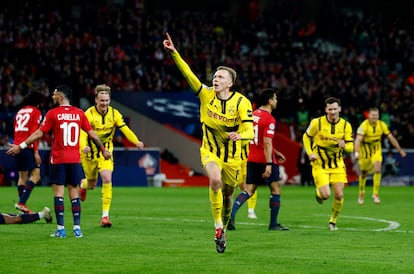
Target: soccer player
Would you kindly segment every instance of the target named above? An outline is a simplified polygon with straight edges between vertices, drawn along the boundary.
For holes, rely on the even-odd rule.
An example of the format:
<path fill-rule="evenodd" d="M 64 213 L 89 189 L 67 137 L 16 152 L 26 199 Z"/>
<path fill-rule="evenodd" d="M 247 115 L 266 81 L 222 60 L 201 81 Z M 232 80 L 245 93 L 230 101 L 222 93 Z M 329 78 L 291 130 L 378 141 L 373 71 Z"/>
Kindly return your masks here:
<path fill-rule="evenodd" d="M 80 109 L 70 105 L 70 101 L 72 90 L 67 86 L 61 85 L 54 90 L 52 98 L 54 104 L 59 105 L 48 111 L 39 129 L 18 145 L 13 144 L 12 146 L 6 153 L 10 155 L 16 155 L 33 143 L 41 138 L 43 134 L 52 131 L 53 133 L 53 140 L 50 159 L 50 180 L 53 186 L 54 198 L 54 206 L 57 223 L 57 229 L 50 237 L 63 238 L 67 237 L 64 225 L 64 187 L 67 185 L 72 208 L 72 212 L 74 224 L 73 229 L 74 236 L 78 238 L 83 237 L 80 227 L 81 206 L 79 196 L 79 183 L 82 176 L 82 169 L 80 163 L 80 156 L 79 145 L 80 131 L 85 130 L 93 141 L 102 152 L 105 159 L 111 158 L 111 154 L 104 146 L 98 137 L 92 129 L 83 111 Z"/>
<path fill-rule="evenodd" d="M 231 223 L 234 225 L 236 213 L 239 209 L 256 191 L 258 185 L 265 184 L 269 187 L 271 193 L 269 202 L 270 212 L 270 217 L 269 230 L 288 230 L 288 228 L 283 226 L 278 223 L 278 217 L 280 206 L 280 197 L 281 189 L 279 167 L 274 160 L 274 156 L 281 162 L 285 161 L 285 155 L 273 148 L 273 142 L 276 126 L 276 122 L 271 113 L 277 107 L 277 95 L 278 91 L 273 89 L 264 89 L 259 92 L 257 100 L 258 109 L 253 112 L 254 139 L 250 142 L 250 151 L 248 156 L 246 186 L 245 190 L 239 194 L 234 202 L 231 214 Z"/>
<path fill-rule="evenodd" d="M 331 184 L 334 192 L 334 199 L 332 205 L 331 216 L 329 222 L 329 229 L 333 231 L 338 229 L 336 225 L 338 216 L 343 206 L 344 186 L 347 181 L 346 170 L 343 156 L 344 152 L 353 152 L 354 146 L 352 134 L 352 127 L 350 123 L 340 117 L 341 107 L 340 99 L 332 97 L 325 99 L 325 109 L 326 115 L 312 119 L 307 129 L 303 135 L 303 144 L 312 166 L 312 172 L 316 189 L 316 201 L 321 204 L 331 196 L 330 187 Z"/>
<path fill-rule="evenodd" d="M 29 214 L 31 211 L 26 204 L 34 187 L 40 180 L 40 172 L 41 158 L 38 149 L 38 140 L 26 148 L 23 152 L 15 156 L 19 177 L 17 187 L 19 200 L 15 205 L 16 209 Z M 28 138 L 32 133 L 38 129 L 42 118 L 42 114 L 38 107 L 42 103 L 45 98 L 45 96 L 39 92 L 32 92 L 27 95 L 22 103 L 22 106 L 16 114 L 14 120 L 14 144 L 19 144 Z"/>
<path fill-rule="evenodd" d="M 109 213 L 112 200 L 112 175 L 114 168 L 114 164 L 113 159 L 103 159 L 101 149 L 91 142 L 85 132 L 82 132 L 80 141 L 81 155 L 81 162 L 85 175 L 86 179 L 82 179 L 80 187 L 80 198 L 82 202 L 86 200 L 87 189 L 94 189 L 98 181 L 98 172 L 101 177 L 102 181 L 101 197 L 102 201 L 102 217 L 100 223 L 100 227 L 111 227 L 112 223 L 109 218 Z M 121 113 L 110 105 L 111 88 L 104 84 L 95 86 L 95 106 L 92 106 L 85 111 L 85 114 L 95 132 L 103 143 L 106 149 L 112 153 L 114 148 L 113 139 L 117 127 L 128 140 L 139 148 L 143 148 L 144 144 L 138 138 L 135 134 L 126 124 Z"/>
<path fill-rule="evenodd" d="M 214 221 L 216 250 L 221 254 L 225 251 L 226 245 L 225 228 L 230 218 L 234 190 L 242 181 L 241 175 L 242 157 L 242 149 L 245 144 L 254 137 L 252 118 L 252 106 L 249 100 L 241 93 L 230 90 L 234 86 L 237 74 L 233 69 L 225 66 L 219 66 L 214 73 L 212 81 L 213 86 L 209 87 L 203 84 L 191 70 L 189 66 L 182 58 L 176 49 L 170 36 L 167 32 L 166 38 L 163 42 L 164 48 L 169 51 L 175 63 L 200 101 L 200 120 L 202 127 L 202 142 L 200 150 L 201 162 L 210 180 L 209 193 L 210 204 Z"/>
<path fill-rule="evenodd" d="M 355 143 L 355 159 L 358 159 L 360 168 L 359 183 L 359 191 L 358 204 L 363 205 L 364 201 L 365 187 L 368 173 L 373 169 L 373 199 L 376 204 L 380 204 L 379 192 L 381 181 L 381 171 L 383 158 L 382 155 L 382 146 L 381 144 L 383 136 L 387 137 L 390 142 L 400 153 L 401 157 L 405 157 L 406 153 L 400 146 L 397 140 L 390 131 L 385 122 L 379 120 L 379 109 L 375 107 L 369 109 L 368 118 L 362 122 L 358 128 Z"/>
<path fill-rule="evenodd" d="M 48 207 L 44 207 L 43 211 L 38 212 L 34 212 L 18 214 L 4 213 L 0 213 L 0 224 L 22 224 L 31 223 L 39 220 L 44 218 L 46 221 L 46 223 L 51 223 L 53 218 L 52 218 L 50 209 Z"/>

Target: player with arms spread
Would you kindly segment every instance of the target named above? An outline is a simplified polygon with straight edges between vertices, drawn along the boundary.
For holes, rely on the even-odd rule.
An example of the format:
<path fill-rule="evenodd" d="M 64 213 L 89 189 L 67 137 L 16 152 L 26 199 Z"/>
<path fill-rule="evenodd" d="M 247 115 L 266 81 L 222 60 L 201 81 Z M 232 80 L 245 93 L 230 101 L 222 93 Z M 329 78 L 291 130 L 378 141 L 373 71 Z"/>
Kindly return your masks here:
<path fill-rule="evenodd" d="M 343 157 L 344 152 L 352 152 L 354 147 L 351 124 L 339 116 L 341 109 L 341 103 L 339 99 L 332 97 L 325 99 L 325 109 L 326 115 L 312 119 L 306 131 L 303 135 L 303 144 L 312 166 L 312 176 L 313 174 L 316 190 L 316 201 L 321 204 L 330 197 L 330 184 L 334 191 L 334 198 L 329 225 L 329 230 L 337 230 L 336 222 L 339 214 L 343 206 L 343 194 L 344 186 L 347 181 L 346 169 Z"/>
<path fill-rule="evenodd" d="M 101 200 L 102 198 L 102 217 L 100 222 L 100 226 L 109 228 L 113 225 L 109 218 L 109 212 L 112 200 L 112 175 L 114 168 L 114 163 L 113 159 L 105 159 L 102 155 L 101 151 L 88 137 L 86 132 L 82 131 L 80 143 L 81 153 L 81 162 L 86 178 L 82 180 L 80 187 L 80 197 L 81 201 L 86 201 L 87 189 L 94 189 L 98 181 L 98 173 L 100 174 L 102 181 Z M 132 144 L 139 148 L 143 148 L 144 144 L 138 138 L 132 130 L 126 124 L 121 113 L 110 105 L 111 99 L 111 88 L 107 85 L 101 84 L 96 86 L 95 91 L 95 106 L 92 106 L 84 112 L 93 129 L 100 139 L 108 151 L 113 152 L 113 137 L 117 128 L 121 131 Z"/>
<path fill-rule="evenodd" d="M 53 186 L 54 198 L 54 206 L 57 223 L 57 229 L 50 237 L 65 238 L 66 234 L 64 224 L 64 188 L 67 184 L 71 202 L 74 225 L 73 230 L 74 236 L 78 238 L 83 237 L 80 227 L 81 206 L 79 196 L 79 183 L 82 176 L 82 169 L 80 163 L 80 156 L 79 145 L 80 131 L 84 129 L 97 146 L 102 150 L 104 158 L 109 159 L 112 155 L 103 145 L 99 138 L 94 132 L 83 111 L 80 109 L 70 105 L 70 101 L 72 90 L 67 86 L 61 85 L 54 90 L 52 98 L 54 103 L 58 106 L 48 111 L 42 124 L 38 130 L 37 130 L 24 141 L 18 145 L 13 145 L 6 153 L 12 155 L 18 154 L 29 145 L 42 137 L 44 133 L 53 131 L 53 140 L 50 159 L 50 180 Z"/>
<path fill-rule="evenodd" d="M 203 85 L 177 51 L 169 34 L 166 32 L 166 38 L 163 42 L 164 48 L 169 51 L 174 61 L 193 91 L 200 101 L 200 120 L 202 127 L 202 142 L 200 150 L 201 161 L 210 180 L 209 195 L 210 204 L 214 221 L 216 250 L 220 253 L 225 252 L 226 244 L 225 229 L 230 218 L 234 188 L 243 182 L 241 176 L 242 160 L 242 149 L 254 136 L 252 114 L 252 106 L 249 100 L 239 92 L 231 91 L 236 79 L 237 73 L 232 69 L 225 66 L 219 66 L 214 73 L 211 87 Z"/>

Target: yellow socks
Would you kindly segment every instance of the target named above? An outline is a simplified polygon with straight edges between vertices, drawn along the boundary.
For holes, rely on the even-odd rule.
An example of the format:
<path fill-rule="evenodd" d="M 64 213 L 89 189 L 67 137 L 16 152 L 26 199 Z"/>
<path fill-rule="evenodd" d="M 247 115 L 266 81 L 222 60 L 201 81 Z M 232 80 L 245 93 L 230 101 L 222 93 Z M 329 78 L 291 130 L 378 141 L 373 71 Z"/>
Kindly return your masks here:
<path fill-rule="evenodd" d="M 365 190 L 366 182 L 367 178 L 365 177 L 359 176 L 359 194 L 365 195 L 363 194 L 365 194 Z"/>
<path fill-rule="evenodd" d="M 102 186 L 102 193 L 101 191 L 102 199 L 102 205 L 103 217 L 108 216 L 111 205 L 112 197 L 112 182 L 108 182 L 110 183 L 103 183 Z"/>
<path fill-rule="evenodd" d="M 374 195 L 378 195 L 379 193 L 380 186 L 381 182 L 381 173 L 374 173 L 373 176 L 373 193 Z"/>
<path fill-rule="evenodd" d="M 257 189 L 251 197 L 250 195 L 250 197 L 247 201 L 248 205 L 248 209 L 252 209 L 254 210 L 256 206 L 257 200 Z"/>
<path fill-rule="evenodd" d="M 216 228 L 219 227 L 223 227 L 222 219 L 223 201 L 223 197 L 222 190 L 220 189 L 216 192 L 213 191 L 210 186 L 209 191 L 209 196 L 210 204 L 214 221 Z"/>
<path fill-rule="evenodd" d="M 341 211 L 342 207 L 343 207 L 344 199 L 339 200 L 335 199 L 334 198 L 332 205 L 332 211 L 331 216 L 329 222 L 332 223 L 336 224 L 336 221 L 338 216 Z"/>

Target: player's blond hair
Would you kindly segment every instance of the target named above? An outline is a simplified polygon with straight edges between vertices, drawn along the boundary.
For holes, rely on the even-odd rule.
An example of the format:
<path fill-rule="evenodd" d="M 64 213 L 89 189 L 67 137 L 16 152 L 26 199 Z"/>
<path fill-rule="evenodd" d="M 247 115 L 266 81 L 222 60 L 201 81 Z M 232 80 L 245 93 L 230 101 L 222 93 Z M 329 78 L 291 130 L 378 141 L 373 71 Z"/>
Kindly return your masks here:
<path fill-rule="evenodd" d="M 220 66 L 218 67 L 217 67 L 216 71 L 222 70 L 226 70 L 230 75 L 232 79 L 232 82 L 234 85 L 237 77 L 237 74 L 235 70 L 229 67 L 225 66 Z"/>
<path fill-rule="evenodd" d="M 111 95 L 111 87 L 105 84 L 99 84 L 101 85 L 97 85 L 95 89 L 95 97 L 99 95 L 100 94 L 106 94 Z"/>

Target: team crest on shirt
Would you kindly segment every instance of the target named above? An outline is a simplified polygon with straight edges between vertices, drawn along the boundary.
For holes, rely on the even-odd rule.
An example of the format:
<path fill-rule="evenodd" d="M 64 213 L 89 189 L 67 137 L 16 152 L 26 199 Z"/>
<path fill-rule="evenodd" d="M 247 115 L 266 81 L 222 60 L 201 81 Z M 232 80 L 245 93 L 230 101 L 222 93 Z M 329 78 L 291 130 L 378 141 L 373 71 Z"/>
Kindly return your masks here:
<path fill-rule="evenodd" d="M 237 112 L 236 111 L 236 110 L 234 106 L 233 106 L 229 107 L 229 108 L 227 112 L 232 115 Z"/>

